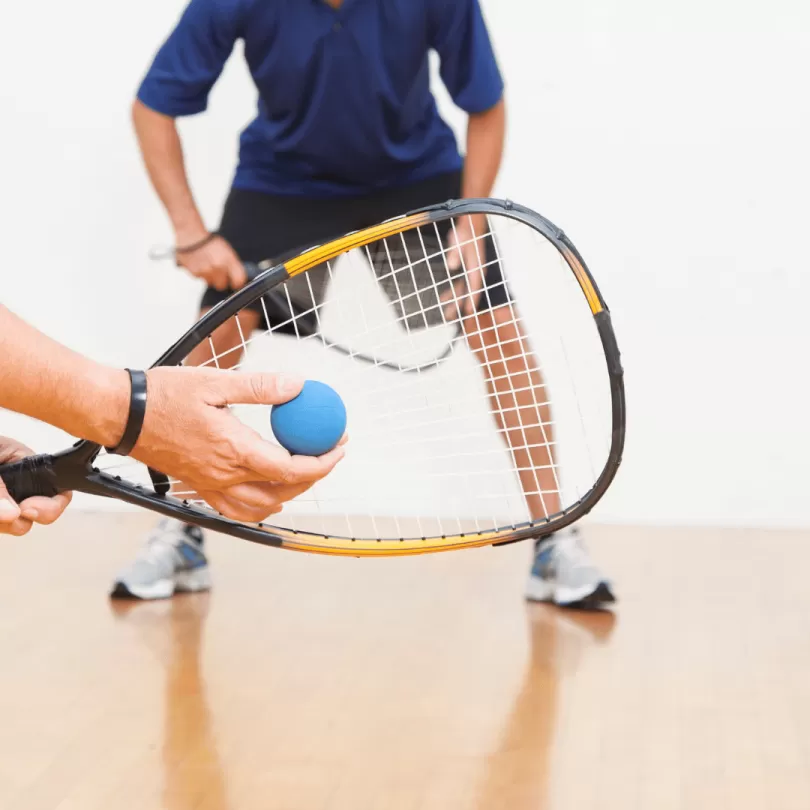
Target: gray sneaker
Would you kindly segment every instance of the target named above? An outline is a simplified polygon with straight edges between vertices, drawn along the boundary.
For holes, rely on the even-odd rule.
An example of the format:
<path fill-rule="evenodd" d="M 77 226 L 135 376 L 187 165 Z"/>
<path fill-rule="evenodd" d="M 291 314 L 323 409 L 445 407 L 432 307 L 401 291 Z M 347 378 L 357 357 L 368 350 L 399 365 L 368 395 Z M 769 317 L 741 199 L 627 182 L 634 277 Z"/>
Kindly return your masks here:
<path fill-rule="evenodd" d="M 162 520 L 149 537 L 146 544 L 132 564 L 122 571 L 116 579 L 110 596 L 114 598 L 131 598 L 148 600 L 168 598 L 178 591 L 191 592 L 211 589 L 211 581 L 207 558 L 202 550 L 202 533 L 199 528 L 189 526 L 179 521 L 167 518 Z"/>
<path fill-rule="evenodd" d="M 536 544 L 534 559 L 526 591 L 526 599 L 533 601 L 551 602 L 561 606 L 585 608 L 596 608 L 616 601 L 610 584 L 590 559 L 576 529 L 567 529 L 541 540 Z"/>

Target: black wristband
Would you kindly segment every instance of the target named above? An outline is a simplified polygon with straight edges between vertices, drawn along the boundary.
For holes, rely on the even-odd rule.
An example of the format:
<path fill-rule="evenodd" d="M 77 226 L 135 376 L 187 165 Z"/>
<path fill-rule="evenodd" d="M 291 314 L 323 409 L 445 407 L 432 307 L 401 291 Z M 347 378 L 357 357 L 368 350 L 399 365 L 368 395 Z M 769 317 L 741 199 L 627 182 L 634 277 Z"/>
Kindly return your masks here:
<path fill-rule="evenodd" d="M 130 403 L 128 417 L 123 435 L 117 446 L 110 448 L 106 448 L 108 452 L 120 455 L 128 455 L 136 444 L 141 432 L 145 417 L 147 397 L 147 380 L 145 371 L 126 369 L 130 377 L 131 389 Z"/>
<path fill-rule="evenodd" d="M 185 246 L 175 247 L 174 252 L 176 254 L 185 254 L 193 252 L 203 247 L 218 237 L 218 233 L 215 231 L 209 233 L 206 237 L 194 243 Z"/>

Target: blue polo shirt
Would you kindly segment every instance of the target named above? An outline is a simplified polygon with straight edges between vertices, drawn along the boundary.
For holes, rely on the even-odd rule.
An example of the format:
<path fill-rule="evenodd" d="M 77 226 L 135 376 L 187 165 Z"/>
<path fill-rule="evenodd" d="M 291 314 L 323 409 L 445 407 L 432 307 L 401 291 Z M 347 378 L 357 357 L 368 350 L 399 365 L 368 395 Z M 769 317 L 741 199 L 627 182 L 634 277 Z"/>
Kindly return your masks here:
<path fill-rule="evenodd" d="M 485 111 L 501 100 L 503 84 L 478 0 L 345 0 L 337 11 L 322 0 L 191 0 L 177 25 L 158 52 L 137 93 L 142 104 L 171 117 L 195 115 L 206 110 L 208 96 L 237 40 L 243 40 L 246 61 L 259 94 L 257 116 L 242 133 L 234 186 L 268 193 L 317 197 L 361 194 L 387 187 L 402 185 L 461 168 L 462 162 L 454 134 L 440 116 L 429 86 L 428 54 L 433 49 L 439 54 L 441 77 L 455 103 L 468 114 Z"/>

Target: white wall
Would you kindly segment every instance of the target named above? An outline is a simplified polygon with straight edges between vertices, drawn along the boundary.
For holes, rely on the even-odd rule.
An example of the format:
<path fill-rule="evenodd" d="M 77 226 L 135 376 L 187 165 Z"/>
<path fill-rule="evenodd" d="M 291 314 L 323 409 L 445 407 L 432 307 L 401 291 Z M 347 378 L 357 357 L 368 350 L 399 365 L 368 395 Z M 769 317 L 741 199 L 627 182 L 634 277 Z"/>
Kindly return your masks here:
<path fill-rule="evenodd" d="M 517 0 L 483 0 L 508 85 L 510 129 L 506 161 L 496 192 L 538 209 L 565 229 L 587 258 L 613 311 L 627 373 L 629 433 L 625 465 L 596 517 L 625 522 L 810 525 L 810 502 L 804 491 L 810 454 L 804 355 L 810 333 L 805 311 L 810 292 L 807 252 L 810 122 L 810 7 L 796 0 L 762 3 L 709 0 L 664 4 L 625 0 L 583 0 L 538 4 Z M 127 116 L 130 100 L 149 58 L 183 5 L 177 0 L 143 0 L 132 14 L 97 0 L 63 4 L 16 4 L 1 53 L 0 219 L 4 226 L 0 293 L 2 301 L 57 338 L 105 362 L 146 365 L 193 319 L 200 287 L 170 266 L 149 263 L 146 250 L 170 235 L 141 169 Z M 193 186 L 209 223 L 214 224 L 231 175 L 238 129 L 252 116 L 254 92 L 237 57 L 213 93 L 209 115 L 183 123 Z M 53 449 L 64 443 L 56 431 L 0 412 L 0 432 L 15 434 L 39 447 Z"/>

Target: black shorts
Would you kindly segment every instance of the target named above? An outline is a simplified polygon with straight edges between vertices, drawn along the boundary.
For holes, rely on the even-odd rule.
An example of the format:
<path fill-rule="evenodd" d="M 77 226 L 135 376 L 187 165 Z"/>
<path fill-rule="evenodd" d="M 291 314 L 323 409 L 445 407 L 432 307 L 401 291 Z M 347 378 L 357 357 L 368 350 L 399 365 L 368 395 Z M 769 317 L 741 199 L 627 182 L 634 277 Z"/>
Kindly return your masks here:
<path fill-rule="evenodd" d="M 459 198 L 461 194 L 461 174 L 455 172 L 438 176 L 407 186 L 385 190 L 361 197 L 345 198 L 307 198 L 292 196 L 277 196 L 264 193 L 233 188 L 226 201 L 219 232 L 229 243 L 243 262 L 279 261 L 315 245 L 323 244 L 346 233 L 366 228 L 413 210 Z M 509 303 L 510 298 L 492 238 L 488 238 L 484 290 L 477 306 L 480 312 Z M 231 290 L 220 291 L 209 286 L 204 293 L 201 305 L 204 310 L 210 308 L 231 295 Z M 273 307 L 265 307 L 269 320 L 276 321 Z M 256 301 L 255 310 L 265 319 L 261 303 Z M 279 313 L 278 322 L 285 322 L 289 314 Z M 310 272 L 311 282 L 315 280 L 317 268 Z M 265 324 L 265 328 L 275 327 L 275 323 Z M 374 256 L 370 255 L 371 264 L 375 264 Z"/>

